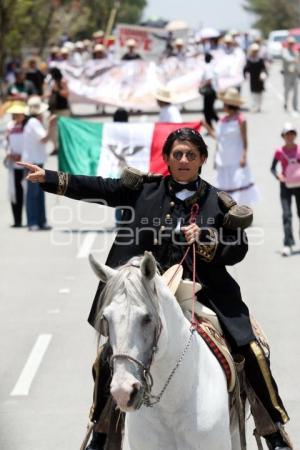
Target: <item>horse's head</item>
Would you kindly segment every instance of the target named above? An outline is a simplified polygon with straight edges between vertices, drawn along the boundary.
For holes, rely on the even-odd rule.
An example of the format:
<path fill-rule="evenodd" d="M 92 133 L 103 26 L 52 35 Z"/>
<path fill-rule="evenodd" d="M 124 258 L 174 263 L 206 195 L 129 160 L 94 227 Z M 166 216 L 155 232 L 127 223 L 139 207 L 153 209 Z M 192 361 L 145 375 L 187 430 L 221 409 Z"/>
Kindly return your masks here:
<path fill-rule="evenodd" d="M 119 407 L 124 411 L 132 411 L 140 407 L 144 397 L 144 393 L 148 386 L 148 371 L 156 348 L 161 326 L 158 312 L 159 308 L 156 290 L 155 278 L 157 271 L 156 262 L 151 253 L 145 252 L 144 256 L 131 259 L 127 264 L 116 270 L 97 262 L 90 254 L 90 261 L 93 269 L 97 275 L 106 285 L 101 295 L 99 317 L 101 334 L 108 336 L 113 353 L 111 360 L 113 375 L 111 386 L 111 393 Z"/>

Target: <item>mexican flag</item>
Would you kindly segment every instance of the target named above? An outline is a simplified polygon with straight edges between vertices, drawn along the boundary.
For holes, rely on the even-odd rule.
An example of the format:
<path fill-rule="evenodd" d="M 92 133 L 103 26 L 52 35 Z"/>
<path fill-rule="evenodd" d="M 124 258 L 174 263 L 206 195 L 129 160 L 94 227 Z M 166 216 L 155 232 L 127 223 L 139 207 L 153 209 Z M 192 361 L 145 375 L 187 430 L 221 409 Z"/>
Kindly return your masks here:
<path fill-rule="evenodd" d="M 60 117 L 58 123 L 60 151 L 59 152 L 59 170 L 73 174 L 82 175 L 97 175 L 105 177 L 118 178 L 125 166 L 132 166 L 142 171 L 156 173 L 167 174 L 167 168 L 161 156 L 162 147 L 167 137 L 172 131 L 184 127 L 189 127 L 200 130 L 201 122 L 173 123 L 122 123 L 118 122 L 104 123 L 95 123 L 77 119 Z"/>

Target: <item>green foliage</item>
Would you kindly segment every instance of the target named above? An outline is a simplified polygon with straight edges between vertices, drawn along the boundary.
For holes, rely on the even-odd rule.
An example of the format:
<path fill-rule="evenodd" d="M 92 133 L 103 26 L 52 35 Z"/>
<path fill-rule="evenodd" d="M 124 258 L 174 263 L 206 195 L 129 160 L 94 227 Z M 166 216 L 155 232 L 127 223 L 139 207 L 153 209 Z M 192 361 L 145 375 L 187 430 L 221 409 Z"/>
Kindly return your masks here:
<path fill-rule="evenodd" d="M 299 0 L 245 0 L 244 8 L 255 15 L 257 19 L 254 26 L 261 30 L 266 36 L 271 30 L 282 29 L 286 29 L 299 27 L 300 21 L 300 5 Z"/>
<path fill-rule="evenodd" d="M 147 0 L 122 0 L 118 2 L 111 0 L 0 0 L 0 73 L 2 73 L 5 55 L 21 56 L 23 48 L 34 49 L 41 57 L 45 48 L 50 45 L 56 44 L 63 33 L 67 33 L 71 39 L 89 38 L 93 32 L 100 29 L 105 31 L 111 11 L 115 4 L 120 3 L 115 22 L 136 23 L 140 20 L 144 8 L 147 4 Z"/>

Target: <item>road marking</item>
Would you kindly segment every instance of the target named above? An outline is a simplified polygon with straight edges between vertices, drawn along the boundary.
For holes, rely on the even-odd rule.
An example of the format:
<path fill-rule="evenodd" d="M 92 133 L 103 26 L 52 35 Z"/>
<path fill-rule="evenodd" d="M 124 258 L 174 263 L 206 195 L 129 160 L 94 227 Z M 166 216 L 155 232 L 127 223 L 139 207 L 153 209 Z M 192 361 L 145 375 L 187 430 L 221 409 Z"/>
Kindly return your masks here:
<path fill-rule="evenodd" d="M 10 395 L 13 396 L 24 396 L 28 395 L 31 385 L 43 358 L 52 338 L 52 334 L 42 334 L 44 335 L 39 335 L 36 342 L 18 379 L 17 382 Z"/>
<path fill-rule="evenodd" d="M 77 258 L 87 258 L 90 252 L 95 240 L 97 236 L 97 233 L 95 232 L 88 232 L 85 237 L 79 249 L 77 256 Z"/>
<path fill-rule="evenodd" d="M 70 292 L 70 288 L 60 288 L 58 292 L 60 294 L 69 294 Z"/>
<path fill-rule="evenodd" d="M 280 101 L 282 103 L 284 102 L 284 98 L 283 95 L 278 92 L 278 89 L 275 88 L 273 84 L 269 81 L 268 80 L 267 87 L 271 88 L 271 89 L 276 96 Z"/>

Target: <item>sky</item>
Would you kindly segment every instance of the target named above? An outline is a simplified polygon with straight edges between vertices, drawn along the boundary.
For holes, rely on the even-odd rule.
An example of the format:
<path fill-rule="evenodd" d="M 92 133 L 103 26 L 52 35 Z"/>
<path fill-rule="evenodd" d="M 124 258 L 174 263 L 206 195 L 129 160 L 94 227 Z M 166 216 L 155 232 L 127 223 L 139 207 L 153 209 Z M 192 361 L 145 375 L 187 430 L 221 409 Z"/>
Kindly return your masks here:
<path fill-rule="evenodd" d="M 186 21 L 192 28 L 213 27 L 219 29 L 237 29 L 243 31 L 249 29 L 254 20 L 253 16 L 246 12 L 242 7 L 244 0 L 155 0 L 148 0 L 148 5 L 145 9 L 144 18 L 155 17 L 160 17 L 170 20 L 174 20 L 178 19 Z"/>

